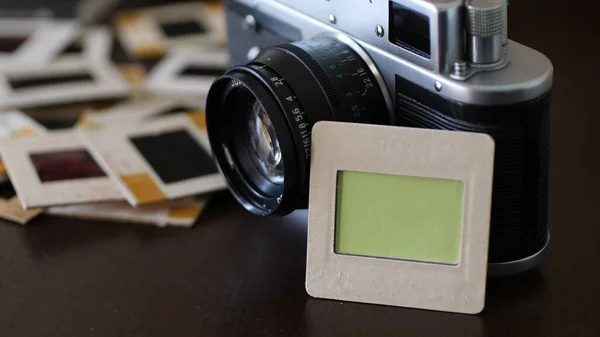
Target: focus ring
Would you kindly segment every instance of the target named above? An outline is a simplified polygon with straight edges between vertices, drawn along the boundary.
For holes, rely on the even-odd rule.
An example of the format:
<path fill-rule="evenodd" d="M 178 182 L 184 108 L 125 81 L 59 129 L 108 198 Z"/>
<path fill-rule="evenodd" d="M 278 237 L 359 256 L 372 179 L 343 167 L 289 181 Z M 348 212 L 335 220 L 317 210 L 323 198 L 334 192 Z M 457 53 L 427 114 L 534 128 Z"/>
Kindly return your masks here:
<path fill-rule="evenodd" d="M 304 50 L 292 44 L 281 45 L 280 48 L 286 50 L 299 58 L 309 69 L 315 77 L 321 86 L 329 101 L 334 115 L 337 121 L 344 122 L 349 122 L 353 119 L 349 116 L 349 112 L 345 110 L 343 100 L 329 76 L 319 63 L 308 53 Z"/>

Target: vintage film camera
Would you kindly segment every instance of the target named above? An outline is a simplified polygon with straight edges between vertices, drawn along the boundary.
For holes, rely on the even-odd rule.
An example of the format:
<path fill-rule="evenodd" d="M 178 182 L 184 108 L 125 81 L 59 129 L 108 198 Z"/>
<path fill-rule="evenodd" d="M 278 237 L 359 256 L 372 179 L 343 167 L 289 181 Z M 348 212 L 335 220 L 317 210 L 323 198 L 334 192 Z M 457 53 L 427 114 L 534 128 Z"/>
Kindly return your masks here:
<path fill-rule="evenodd" d="M 507 38 L 507 0 L 229 0 L 225 2 L 229 40 L 229 50 L 233 64 L 248 64 L 232 68 L 212 85 L 207 104 L 207 125 L 214 154 L 237 200 L 249 211 L 261 215 L 283 215 L 307 205 L 311 137 L 310 128 L 319 120 L 398 125 L 412 127 L 487 133 L 495 139 L 496 149 L 489 260 L 491 276 L 514 274 L 537 266 L 547 246 L 549 238 L 547 227 L 548 193 L 549 119 L 553 66 L 543 54 Z"/>

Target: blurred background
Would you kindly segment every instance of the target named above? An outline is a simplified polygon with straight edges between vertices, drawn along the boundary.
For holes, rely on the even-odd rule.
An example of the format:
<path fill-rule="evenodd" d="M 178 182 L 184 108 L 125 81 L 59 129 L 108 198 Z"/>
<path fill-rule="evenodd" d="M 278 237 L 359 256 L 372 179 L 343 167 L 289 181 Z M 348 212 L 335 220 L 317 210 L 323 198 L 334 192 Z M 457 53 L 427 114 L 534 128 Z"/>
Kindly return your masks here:
<path fill-rule="evenodd" d="M 196 1 L 176 0 L 64 0 L 42 1 L 36 0 L 14 1 L 1 0 L 0 5 L 0 76 L 6 76 L 10 88 L 7 93 L 26 96 L 15 101 L 0 97 L 0 110 L 19 110 L 51 127 L 58 126 L 72 126 L 77 120 L 81 113 L 88 109 L 106 108 L 125 101 L 139 101 L 157 96 L 181 99 L 195 107 L 203 108 L 209 83 L 227 68 L 229 61 L 224 48 L 226 44 L 226 32 L 221 1 L 217 0 Z M 95 65 L 107 61 L 118 70 L 128 86 L 128 95 L 99 93 L 100 98 L 74 98 L 56 99 L 51 102 L 33 99 L 28 94 L 33 90 L 44 89 L 59 92 L 53 85 L 64 82 L 46 75 L 68 57 L 70 61 Z M 46 79 L 44 86 L 37 85 L 33 89 L 31 83 L 13 83 L 23 79 L 28 80 L 40 76 Z M 151 72 L 159 62 L 172 56 L 172 60 L 165 62 L 162 70 L 156 70 L 154 78 L 149 78 Z M 43 57 L 32 57 L 31 49 L 36 49 L 37 54 L 48 54 Z M 54 36 L 40 38 L 40 30 Z M 195 64 L 192 59 L 209 60 Z M 32 74 L 33 69 L 40 70 L 40 75 Z M 199 56 L 193 52 L 207 53 Z M 199 80 L 192 85 L 194 79 Z M 187 80 L 180 83 L 179 79 Z"/>
<path fill-rule="evenodd" d="M 192 116 L 202 133 L 190 147 L 206 152 L 203 156 L 186 156 L 201 158 L 211 167 L 210 173 L 218 174 L 210 158 L 210 150 L 204 127 L 204 111 L 206 96 L 211 83 L 230 65 L 226 49 L 226 26 L 221 1 L 111 0 L 34 0 L 14 1 L 0 0 L 0 143 L 15 140 L 23 135 L 48 135 L 48 140 L 39 144 L 51 143 L 57 129 L 77 135 L 77 128 L 102 129 L 112 136 L 115 129 L 132 122 L 137 126 L 149 121 L 169 122 L 170 117 Z M 0 219 L 27 223 L 45 207 L 44 212 L 54 214 L 50 206 L 78 204 L 87 202 L 82 200 L 50 201 L 45 205 L 26 205 L 22 191 L 14 190 L 15 180 L 36 181 L 36 177 L 23 177 L 17 176 L 22 169 L 3 151 L 0 173 L 0 198 L 0 206 L 8 208 L 0 212 Z M 153 158 L 144 158 L 155 163 L 168 163 L 170 173 L 185 172 L 187 168 L 203 165 L 178 162 L 171 156 L 174 150 L 152 153 Z M 140 221 L 153 223 L 142 216 L 143 210 L 134 210 L 124 203 L 125 211 L 140 217 Z M 160 142 L 163 149 L 177 149 L 183 153 L 185 148 L 183 144 L 168 144 Z M 207 190 L 202 188 L 167 200 L 204 194 Z M 15 194 L 26 208 L 37 208 L 37 213 L 23 213 Z M 100 206 L 94 204 L 81 213 L 99 212 Z M 58 157 L 53 162 L 55 168 L 70 164 L 60 162 Z M 88 153 L 98 153 L 98 149 L 86 145 Z M 36 194 L 45 195 L 45 190 L 40 186 Z M 190 221 L 190 226 L 200 214 L 199 210 Z M 166 225 L 163 216 L 157 224 Z M 82 159 L 93 161 L 87 154 Z M 128 218 L 112 219 L 127 222 Z M 157 205 L 167 211 L 166 205 Z"/>
<path fill-rule="evenodd" d="M 33 14 L 42 15 L 50 15 L 59 18 L 74 18 L 78 16 L 87 18 L 92 15 L 91 10 L 85 11 L 85 6 L 92 6 L 93 2 L 102 7 L 106 10 L 93 14 L 97 16 L 96 22 L 108 21 L 110 17 L 111 12 L 121 9 L 152 6 L 171 3 L 192 2 L 192 0 L 89 0 L 25 0 L 19 1 L 3 0 L 0 3 L 0 16 L 4 17 L 29 16 Z"/>

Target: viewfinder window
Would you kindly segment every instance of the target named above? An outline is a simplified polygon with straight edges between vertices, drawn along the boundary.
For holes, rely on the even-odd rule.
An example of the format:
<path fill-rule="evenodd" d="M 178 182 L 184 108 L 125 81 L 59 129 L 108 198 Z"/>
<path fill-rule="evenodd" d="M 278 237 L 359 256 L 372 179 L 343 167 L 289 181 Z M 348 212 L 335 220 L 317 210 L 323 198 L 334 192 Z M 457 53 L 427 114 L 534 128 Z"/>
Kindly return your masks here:
<path fill-rule="evenodd" d="M 431 55 L 430 21 L 427 16 L 396 3 L 390 1 L 390 11 L 389 38 L 391 42 L 418 55 L 429 59 Z"/>

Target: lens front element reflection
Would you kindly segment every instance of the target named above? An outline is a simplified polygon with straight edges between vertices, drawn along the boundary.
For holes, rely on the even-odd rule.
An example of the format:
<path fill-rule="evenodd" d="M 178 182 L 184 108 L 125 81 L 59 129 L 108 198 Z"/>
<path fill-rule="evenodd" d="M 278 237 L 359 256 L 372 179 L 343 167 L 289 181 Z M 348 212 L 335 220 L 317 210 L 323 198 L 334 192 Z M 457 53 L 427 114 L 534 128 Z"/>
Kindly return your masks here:
<path fill-rule="evenodd" d="M 253 158 L 261 173 L 270 181 L 275 184 L 282 184 L 284 179 L 284 170 L 281 149 L 273 126 L 271 120 L 260 103 L 255 99 L 251 109 L 249 117 L 249 132 L 250 144 L 253 151 Z"/>

